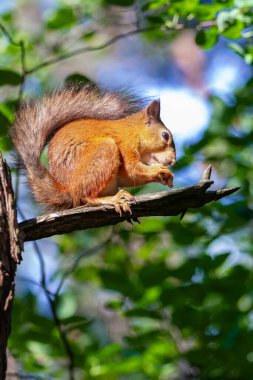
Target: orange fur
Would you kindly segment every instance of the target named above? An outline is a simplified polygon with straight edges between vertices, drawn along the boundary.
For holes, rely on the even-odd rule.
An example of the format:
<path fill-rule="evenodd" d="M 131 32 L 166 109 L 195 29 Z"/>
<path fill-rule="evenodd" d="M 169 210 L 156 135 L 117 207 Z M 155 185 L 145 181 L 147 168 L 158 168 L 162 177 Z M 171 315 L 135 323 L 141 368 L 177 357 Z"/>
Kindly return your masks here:
<path fill-rule="evenodd" d="M 103 120 L 103 109 L 98 110 L 99 118 L 87 117 L 69 120 L 65 117 L 63 126 L 55 125 L 47 119 L 47 131 L 43 133 L 43 125 L 38 125 L 44 136 L 40 141 L 39 152 L 35 153 L 36 147 L 30 146 L 26 147 L 33 151 L 28 154 L 25 150 L 24 121 L 24 112 L 18 117 L 12 133 L 14 142 L 27 169 L 30 184 L 37 200 L 46 205 L 48 209 L 62 209 L 87 204 L 95 205 L 102 204 L 114 205 L 117 212 L 131 212 L 129 204 L 135 199 L 125 191 L 119 191 L 118 187 L 137 186 L 152 182 L 159 182 L 172 187 L 173 176 L 166 165 L 172 165 L 175 161 L 175 148 L 172 135 L 160 120 L 160 106 L 158 101 L 153 101 L 144 109 L 114 118 L 106 116 Z M 48 172 L 38 161 L 41 151 L 49 139 L 48 156 Z M 34 114 L 33 118 L 37 124 L 40 116 L 32 109 Z M 30 123 L 29 127 L 32 131 L 36 128 Z M 100 97 L 101 107 L 105 107 Z M 55 102 L 52 96 L 49 101 Z M 107 103 L 107 108 L 111 105 Z M 21 149 L 20 144 L 24 144 Z"/>

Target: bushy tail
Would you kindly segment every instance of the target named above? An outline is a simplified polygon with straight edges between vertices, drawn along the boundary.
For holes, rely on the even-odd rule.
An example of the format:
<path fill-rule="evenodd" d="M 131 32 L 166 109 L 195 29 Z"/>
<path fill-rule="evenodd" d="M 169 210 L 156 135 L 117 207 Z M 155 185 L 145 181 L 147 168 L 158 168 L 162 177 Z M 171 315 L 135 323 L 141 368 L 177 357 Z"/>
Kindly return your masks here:
<path fill-rule="evenodd" d="M 41 153 L 50 139 L 57 130 L 69 122 L 79 119 L 119 119 L 129 115 L 140 110 L 143 106 L 142 102 L 135 97 L 124 93 L 106 92 L 101 90 L 94 86 L 88 85 L 74 85 L 72 84 L 57 90 L 37 100 L 32 100 L 24 102 L 20 107 L 16 115 L 16 119 L 10 133 L 18 154 L 21 164 L 26 168 L 30 185 L 35 198 L 39 203 L 44 204 L 47 208 L 56 210 L 73 207 L 71 194 L 60 184 L 55 181 L 46 168 L 41 165 L 40 160 Z"/>

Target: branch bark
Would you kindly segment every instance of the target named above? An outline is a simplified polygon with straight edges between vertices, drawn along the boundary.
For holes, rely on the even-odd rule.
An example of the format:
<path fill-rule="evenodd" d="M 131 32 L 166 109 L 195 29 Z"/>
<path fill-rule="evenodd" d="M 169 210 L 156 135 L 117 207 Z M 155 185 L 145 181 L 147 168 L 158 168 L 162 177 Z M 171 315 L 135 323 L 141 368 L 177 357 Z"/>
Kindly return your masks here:
<path fill-rule="evenodd" d="M 0 154 L 0 317 L 0 380 L 4 380 L 5 378 L 7 363 L 6 351 L 8 338 L 11 330 L 11 316 L 12 304 L 15 288 L 15 278 L 16 266 L 21 262 L 22 243 L 19 231 L 12 187 L 10 170 Z"/>
<path fill-rule="evenodd" d="M 24 241 L 28 241 L 40 239 L 54 235 L 68 233 L 77 230 L 81 230 L 100 227 L 108 225 L 114 225 L 125 220 L 135 220 L 140 217 L 155 216 L 171 216 L 183 214 L 190 208 L 198 208 L 205 204 L 215 200 L 218 200 L 238 190 L 238 187 L 213 191 L 206 191 L 213 183 L 210 179 L 212 166 L 209 166 L 202 175 L 200 182 L 195 185 L 178 189 L 138 196 L 136 198 L 136 203 L 131 206 L 133 214 L 131 219 L 127 215 L 119 216 L 111 206 L 105 207 L 93 207 L 83 206 L 68 210 L 48 214 L 25 221 L 19 224 L 20 229 L 22 233 Z"/>

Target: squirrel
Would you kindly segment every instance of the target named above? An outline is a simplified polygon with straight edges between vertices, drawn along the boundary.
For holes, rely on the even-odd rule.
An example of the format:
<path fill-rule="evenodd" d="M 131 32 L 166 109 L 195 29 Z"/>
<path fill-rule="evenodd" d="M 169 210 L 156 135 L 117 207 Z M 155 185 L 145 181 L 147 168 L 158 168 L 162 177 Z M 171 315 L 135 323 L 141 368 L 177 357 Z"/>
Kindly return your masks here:
<path fill-rule="evenodd" d="M 152 182 L 158 182 L 173 188 L 173 175 L 167 166 L 172 166 L 176 159 L 176 152 L 172 134 L 165 126 L 160 118 L 160 104 L 159 100 L 153 100 L 144 108 L 142 100 L 122 92 L 115 92 L 105 91 L 96 86 L 90 85 L 79 85 L 71 84 L 45 95 L 41 99 L 25 101 L 19 108 L 16 114 L 15 121 L 10 133 L 20 161 L 27 171 L 28 180 L 33 194 L 37 202 L 45 206 L 47 211 L 56 211 L 83 205 L 112 205 L 118 214 L 131 213 L 131 204 L 136 201 L 133 196 L 125 190 L 118 188 L 138 186 Z M 46 145 L 48 148 L 48 169 L 40 163 L 40 157 Z"/>

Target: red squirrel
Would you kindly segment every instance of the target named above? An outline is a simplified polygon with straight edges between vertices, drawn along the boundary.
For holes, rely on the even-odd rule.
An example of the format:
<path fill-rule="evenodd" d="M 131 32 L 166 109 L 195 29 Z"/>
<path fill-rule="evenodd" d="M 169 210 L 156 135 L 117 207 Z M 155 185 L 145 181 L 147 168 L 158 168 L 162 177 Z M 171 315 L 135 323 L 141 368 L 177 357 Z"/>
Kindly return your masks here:
<path fill-rule="evenodd" d="M 90 85 L 69 85 L 50 93 L 38 100 L 27 101 L 22 104 L 17 112 L 14 125 L 11 130 L 11 134 L 14 144 L 22 163 L 26 169 L 30 186 L 36 200 L 43 205 L 50 211 L 59 210 L 85 205 L 112 205 L 121 216 L 123 212 L 131 214 L 131 203 L 135 201 L 134 197 L 128 192 L 119 188 L 137 186 L 152 182 L 158 182 L 173 188 L 173 175 L 167 166 L 171 166 L 175 163 L 176 157 L 175 147 L 172 135 L 162 122 L 160 118 L 160 104 L 159 100 L 154 100 L 144 108 L 141 101 L 122 92 L 107 92 Z M 41 164 L 40 159 L 41 153 L 48 144 L 48 169 Z"/>

